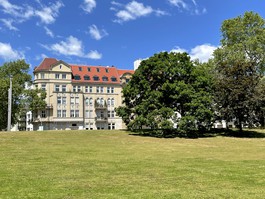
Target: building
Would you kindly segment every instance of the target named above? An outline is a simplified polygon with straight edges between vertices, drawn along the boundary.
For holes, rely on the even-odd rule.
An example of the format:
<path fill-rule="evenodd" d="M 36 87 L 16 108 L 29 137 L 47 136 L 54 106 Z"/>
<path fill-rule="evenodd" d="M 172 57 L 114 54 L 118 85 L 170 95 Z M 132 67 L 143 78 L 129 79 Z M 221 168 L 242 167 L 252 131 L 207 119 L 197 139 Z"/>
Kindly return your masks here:
<path fill-rule="evenodd" d="M 47 94 L 46 99 L 47 106 L 45 110 L 39 110 L 35 113 L 33 113 L 33 118 L 34 130 L 49 130 L 92 129 L 122 129 L 126 128 L 121 118 L 115 114 L 115 108 L 122 105 L 122 88 L 129 80 L 134 72 L 133 70 L 120 70 L 113 66 L 89 66 L 68 64 L 61 60 L 57 60 L 53 58 L 45 58 L 39 66 L 34 69 L 34 83 L 35 87 L 46 91 Z"/>

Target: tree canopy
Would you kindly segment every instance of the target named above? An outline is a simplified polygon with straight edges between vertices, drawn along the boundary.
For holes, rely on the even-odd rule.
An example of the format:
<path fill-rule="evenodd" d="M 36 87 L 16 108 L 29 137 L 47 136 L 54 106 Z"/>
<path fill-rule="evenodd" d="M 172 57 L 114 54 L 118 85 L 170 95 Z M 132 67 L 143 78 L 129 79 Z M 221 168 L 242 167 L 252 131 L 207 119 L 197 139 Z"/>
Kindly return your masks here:
<path fill-rule="evenodd" d="M 12 62 L 4 63 L 0 68 L 0 93 L 1 91 L 0 100 L 0 129 L 6 129 L 7 125 L 8 105 L 8 91 L 10 87 L 10 77 L 12 77 L 12 108 L 11 123 L 14 124 L 18 121 L 21 112 L 26 108 L 30 110 L 34 110 L 34 104 L 37 102 L 43 104 L 44 99 L 43 98 L 43 94 L 39 91 L 31 91 L 26 89 L 26 85 L 31 84 L 32 78 L 30 74 L 28 74 L 29 70 L 29 65 L 23 60 L 18 60 Z M 31 95 L 32 99 L 28 99 Z"/>
<path fill-rule="evenodd" d="M 251 12 L 247 12 L 242 16 L 224 21 L 221 28 L 222 33 L 221 46 L 214 52 L 215 72 L 216 72 L 215 79 L 215 98 L 217 110 L 220 114 L 221 118 L 225 119 L 229 121 L 235 117 L 237 120 L 238 127 L 242 130 L 243 123 L 251 124 L 255 114 L 253 100 L 255 97 L 255 91 L 259 82 L 264 75 L 265 63 L 265 21 L 258 14 Z"/>
<path fill-rule="evenodd" d="M 180 129 L 185 129 L 189 131 L 198 129 L 201 125 L 205 127 L 210 124 L 213 114 L 212 110 L 211 83 L 211 78 L 208 72 L 210 65 L 204 64 L 200 64 L 191 60 L 187 53 L 174 53 L 162 52 L 155 55 L 146 60 L 142 61 L 129 83 L 123 88 L 124 105 L 116 110 L 118 115 L 122 117 L 125 123 L 132 129 L 138 129 L 144 126 L 153 129 L 161 129 L 165 133 L 173 129 L 174 123 L 179 122 Z M 177 118 L 177 113 L 181 114 L 181 118 Z"/>

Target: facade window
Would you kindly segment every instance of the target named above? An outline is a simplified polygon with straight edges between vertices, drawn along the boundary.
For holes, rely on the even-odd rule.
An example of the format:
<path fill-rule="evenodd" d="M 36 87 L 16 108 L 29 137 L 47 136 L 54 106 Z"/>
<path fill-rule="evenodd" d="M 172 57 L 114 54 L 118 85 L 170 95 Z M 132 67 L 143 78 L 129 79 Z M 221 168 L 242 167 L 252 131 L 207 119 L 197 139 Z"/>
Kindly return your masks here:
<path fill-rule="evenodd" d="M 66 105 L 66 97 L 62 97 L 62 104 L 65 105 Z"/>
<path fill-rule="evenodd" d="M 74 80 L 80 80 L 81 79 L 79 75 L 75 75 L 74 78 Z"/>
<path fill-rule="evenodd" d="M 75 104 L 79 104 L 79 97 L 71 97 L 70 99 L 70 103 L 71 105 Z"/>
<path fill-rule="evenodd" d="M 98 68 L 96 68 L 97 72 L 100 72 L 100 69 Z"/>
<path fill-rule="evenodd" d="M 102 77 L 102 81 L 108 81 L 108 77 L 104 76 Z"/>
<path fill-rule="evenodd" d="M 86 110 L 85 115 L 86 118 L 92 118 L 93 111 L 91 110 Z"/>
<path fill-rule="evenodd" d="M 107 87 L 107 93 L 114 93 L 114 87 Z"/>
<path fill-rule="evenodd" d="M 108 123 L 108 129 L 110 130 L 114 130 L 115 128 L 115 123 Z"/>
<path fill-rule="evenodd" d="M 97 86 L 97 93 L 103 93 L 104 91 L 104 87 L 102 86 Z"/>
<path fill-rule="evenodd" d="M 107 74 L 109 71 L 110 70 L 106 68 L 105 70 Z"/>
<path fill-rule="evenodd" d="M 60 78 L 60 74 L 56 73 L 55 75 L 55 79 L 59 79 Z"/>
<path fill-rule="evenodd" d="M 60 85 L 55 85 L 55 91 L 58 92 L 60 91 Z"/>
<path fill-rule="evenodd" d="M 57 117 L 62 117 L 62 110 L 57 110 Z"/>
<path fill-rule="evenodd" d="M 62 79 L 66 79 L 66 74 L 62 74 Z"/>
<path fill-rule="evenodd" d="M 41 75 L 41 79 L 44 79 L 45 78 L 45 74 L 43 73 L 39 74 Z"/>
<path fill-rule="evenodd" d="M 111 77 L 111 81 L 113 82 L 117 82 L 117 78 L 115 77 Z"/>
<path fill-rule="evenodd" d="M 99 81 L 99 77 L 98 76 L 94 76 L 93 79 L 95 81 Z"/>
<path fill-rule="evenodd" d="M 86 76 L 88 75 L 84 76 L 84 80 L 90 80 L 90 76 Z"/>
<path fill-rule="evenodd" d="M 66 92 L 66 85 L 62 85 L 62 92 Z"/>
<path fill-rule="evenodd" d="M 88 93 L 92 93 L 92 86 L 86 86 L 85 88 L 85 92 Z"/>
<path fill-rule="evenodd" d="M 75 117 L 75 111 L 74 110 L 70 110 L 70 117 Z"/>
<path fill-rule="evenodd" d="M 111 101 L 111 106 L 114 106 L 115 105 L 114 100 L 114 98 L 112 98 Z"/>
<path fill-rule="evenodd" d="M 89 100 L 89 105 L 92 106 L 93 106 L 93 100 L 92 96 Z"/>
<path fill-rule="evenodd" d="M 90 66 L 89 68 L 88 66 L 87 71 L 90 72 L 91 70 Z"/>
<path fill-rule="evenodd" d="M 78 71 L 82 71 L 82 67 L 77 68 L 80 70 Z"/>
<path fill-rule="evenodd" d="M 107 100 L 107 105 L 110 106 L 111 104 L 111 99 L 109 97 Z"/>
<path fill-rule="evenodd" d="M 75 99 L 76 98 L 72 97 L 70 99 L 70 104 L 74 104 L 75 103 Z"/>
<path fill-rule="evenodd" d="M 85 113 L 85 118 L 89 118 L 89 110 L 86 110 Z"/>
<path fill-rule="evenodd" d="M 46 84 L 42 84 L 41 87 L 41 88 L 44 92 L 46 89 Z"/>
<path fill-rule="evenodd" d="M 89 92 L 92 93 L 93 91 L 92 86 L 89 87 Z"/>
<path fill-rule="evenodd" d="M 89 98 L 86 98 L 85 101 L 85 105 L 88 106 L 89 104 Z"/>
<path fill-rule="evenodd" d="M 73 92 L 81 92 L 81 86 L 73 86 Z"/>
<path fill-rule="evenodd" d="M 79 117 L 79 110 L 75 110 L 75 117 Z"/>
<path fill-rule="evenodd" d="M 75 97 L 75 104 L 79 104 L 79 97 Z"/>
<path fill-rule="evenodd" d="M 110 118 L 114 118 L 115 116 L 115 111 L 113 109 L 112 111 L 108 111 L 108 117 Z"/>
<path fill-rule="evenodd" d="M 57 97 L 57 104 L 62 104 L 62 98 L 58 96 Z"/>
<path fill-rule="evenodd" d="M 66 110 L 62 110 L 62 117 L 66 117 Z"/>
<path fill-rule="evenodd" d="M 41 118 L 45 118 L 46 116 L 46 111 L 44 110 L 42 111 L 41 112 Z"/>

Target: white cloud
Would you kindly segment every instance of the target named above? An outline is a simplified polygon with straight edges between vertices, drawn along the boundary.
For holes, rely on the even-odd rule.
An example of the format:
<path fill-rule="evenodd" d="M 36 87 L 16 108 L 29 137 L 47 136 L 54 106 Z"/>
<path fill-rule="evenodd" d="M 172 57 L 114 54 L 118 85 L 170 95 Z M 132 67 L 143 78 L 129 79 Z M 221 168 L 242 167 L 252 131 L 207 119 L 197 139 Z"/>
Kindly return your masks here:
<path fill-rule="evenodd" d="M 0 21 L 2 21 L 5 26 L 10 30 L 18 31 L 18 30 L 14 25 L 13 27 L 14 20 L 12 19 L 0 19 Z"/>
<path fill-rule="evenodd" d="M 177 47 L 173 48 L 170 52 L 180 53 L 187 52 L 187 50 L 179 47 L 180 46 L 175 46 Z"/>
<path fill-rule="evenodd" d="M 94 59 L 101 59 L 102 57 L 102 53 L 101 55 L 98 51 L 94 50 L 95 51 L 90 51 L 86 56 L 87 58 Z"/>
<path fill-rule="evenodd" d="M 96 6 L 96 1 L 94 0 L 84 0 L 83 5 L 82 3 L 81 7 L 85 12 L 89 13 L 93 12 L 92 11 Z"/>
<path fill-rule="evenodd" d="M 59 1 L 56 2 L 56 3 L 49 6 L 46 6 L 41 9 L 42 10 L 37 10 L 35 11 L 35 15 L 39 17 L 43 23 L 48 24 L 54 23 L 55 22 L 55 18 L 59 15 L 59 9 L 65 5 Z"/>
<path fill-rule="evenodd" d="M 6 14 L 10 15 L 8 19 L 6 19 L 2 18 L 2 22 L 8 29 L 17 31 L 19 29 L 13 24 L 19 24 L 24 22 L 32 18 L 32 17 L 36 17 L 40 18 L 41 22 L 47 24 L 49 24 L 54 23 L 59 14 L 59 10 L 62 6 L 63 8 L 63 3 L 61 1 L 57 1 L 53 4 L 51 4 L 48 6 L 43 6 L 40 1 L 36 1 L 40 4 L 41 9 L 35 8 L 34 8 L 26 4 L 23 4 L 20 6 L 13 4 L 12 4 L 7 0 L 0 0 L 0 9 L 2 6 L 2 11 Z"/>
<path fill-rule="evenodd" d="M 54 34 L 53 33 L 48 27 L 44 26 L 44 28 L 46 32 L 46 34 L 53 38 L 54 38 Z"/>
<path fill-rule="evenodd" d="M 201 44 L 203 45 L 199 45 L 191 49 L 190 54 L 191 57 L 194 61 L 194 59 L 198 59 L 202 62 L 206 62 L 211 58 L 212 58 L 213 53 L 216 48 L 217 50 L 217 46 L 214 46 L 210 44 Z"/>
<path fill-rule="evenodd" d="M 53 52 L 68 56 L 75 56 L 85 58 L 95 59 L 99 59 L 103 56 L 101 54 L 96 51 L 90 51 L 89 53 L 85 53 L 84 50 L 84 48 L 81 40 L 79 40 L 76 38 L 72 36 L 68 36 L 70 37 L 66 38 L 66 41 L 61 41 L 58 43 L 57 43 L 50 45 L 41 45 L 48 50 L 53 51 Z"/>
<path fill-rule="evenodd" d="M 108 35 L 108 33 L 104 30 L 105 29 L 99 30 L 96 25 L 91 25 L 89 28 L 89 33 L 91 36 L 93 38 L 97 40 L 99 40 Z"/>
<path fill-rule="evenodd" d="M 183 1 L 185 0 L 168 0 L 170 4 L 171 4 L 180 8 L 183 7 L 181 8 L 187 9 L 188 7 L 188 5 Z"/>
<path fill-rule="evenodd" d="M 0 42 L 0 58 L 1 58 L 6 61 L 9 61 L 18 59 L 22 59 L 24 58 L 24 54 L 21 52 L 14 50 L 9 43 L 4 43 Z"/>
<path fill-rule="evenodd" d="M 181 11 L 185 11 L 190 13 L 191 14 L 196 15 L 205 14 L 207 12 L 206 8 L 202 7 L 201 6 L 197 4 L 196 0 L 166 0 L 172 5 L 178 7 L 179 10 Z"/>
<path fill-rule="evenodd" d="M 180 46 L 177 46 L 170 51 L 171 52 L 181 53 L 186 52 L 190 55 L 191 59 L 194 60 L 198 59 L 201 62 L 206 62 L 211 58 L 212 58 L 213 53 L 216 48 L 217 50 L 217 46 L 216 46 L 209 44 L 205 43 L 207 44 L 198 45 L 191 49 L 192 50 L 188 50 L 178 47 Z"/>
<path fill-rule="evenodd" d="M 166 13 L 166 12 L 159 10 L 155 10 L 150 6 L 145 6 L 144 4 L 133 0 L 124 6 L 123 5 L 116 2 L 114 1 L 110 3 L 115 6 L 122 7 L 124 8 L 120 10 L 117 8 L 113 7 L 110 9 L 116 11 L 116 16 L 118 18 L 113 21 L 120 23 L 132 20 L 149 15 L 153 13 L 154 13 L 159 16 L 161 15 L 165 15 Z"/>

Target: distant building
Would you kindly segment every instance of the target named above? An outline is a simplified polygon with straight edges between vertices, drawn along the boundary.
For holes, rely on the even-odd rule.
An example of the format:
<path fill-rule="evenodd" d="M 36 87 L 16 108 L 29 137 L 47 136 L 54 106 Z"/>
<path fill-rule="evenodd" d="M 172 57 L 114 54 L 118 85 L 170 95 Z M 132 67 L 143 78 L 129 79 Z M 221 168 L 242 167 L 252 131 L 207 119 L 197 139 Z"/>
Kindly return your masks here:
<path fill-rule="evenodd" d="M 115 108 L 122 105 L 122 88 L 129 80 L 134 72 L 133 70 L 121 70 L 113 66 L 94 66 L 69 64 L 61 60 L 57 60 L 53 58 L 45 58 L 39 66 L 34 69 L 34 83 L 35 87 L 46 91 L 47 94 L 46 99 L 47 106 L 45 110 L 39 110 L 31 116 L 33 122 L 34 130 L 47 130 L 88 129 L 124 129 L 126 127 L 121 118 L 116 115 Z"/>

